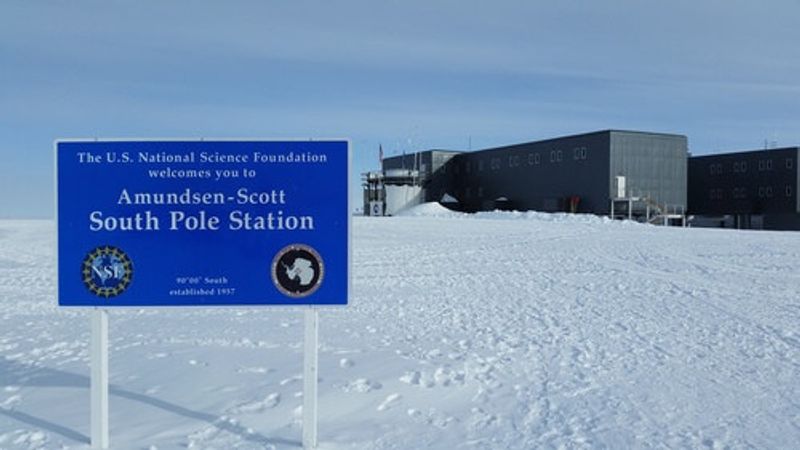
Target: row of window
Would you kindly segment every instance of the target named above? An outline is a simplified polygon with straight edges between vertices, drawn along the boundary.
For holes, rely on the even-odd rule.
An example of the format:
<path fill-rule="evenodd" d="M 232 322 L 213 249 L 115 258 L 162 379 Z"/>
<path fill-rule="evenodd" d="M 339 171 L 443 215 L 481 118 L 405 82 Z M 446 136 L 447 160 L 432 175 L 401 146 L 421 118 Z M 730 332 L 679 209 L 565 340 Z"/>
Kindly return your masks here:
<path fill-rule="evenodd" d="M 521 155 L 511 155 L 506 158 L 494 157 L 489 160 L 489 168 L 494 171 L 499 170 L 505 165 L 509 168 L 516 168 L 522 166 L 526 161 L 529 166 L 540 165 L 542 162 L 542 152 L 532 152 L 527 155 L 527 160 L 524 160 Z M 588 156 L 588 152 L 586 147 L 575 147 L 572 152 L 572 160 L 579 161 L 587 160 Z M 564 152 L 561 150 L 551 150 L 548 155 L 545 151 L 545 154 L 548 158 L 550 163 L 560 163 L 564 161 Z M 485 171 L 485 160 L 480 158 L 477 162 L 477 171 Z M 472 164 L 468 161 L 465 166 L 466 173 L 470 173 L 472 169 Z M 456 165 L 456 173 L 459 172 Z"/>
<path fill-rule="evenodd" d="M 775 196 L 775 191 L 772 186 L 760 186 L 757 190 L 757 195 L 759 199 L 772 198 Z M 731 195 L 733 199 L 744 199 L 748 198 L 748 190 L 744 187 L 732 188 Z M 720 200 L 724 199 L 724 190 L 721 188 L 713 188 L 709 190 L 709 200 Z M 793 193 L 793 187 L 787 184 L 784 189 L 784 197 L 792 197 Z"/>
<path fill-rule="evenodd" d="M 757 167 L 760 172 L 773 170 L 773 159 L 763 159 L 758 161 Z M 732 166 L 734 173 L 746 173 L 748 170 L 748 161 L 740 161 L 738 162 L 734 162 Z M 708 165 L 710 175 L 720 175 L 724 173 L 723 165 L 722 162 Z M 790 170 L 794 168 L 794 158 L 785 158 L 785 168 Z"/>

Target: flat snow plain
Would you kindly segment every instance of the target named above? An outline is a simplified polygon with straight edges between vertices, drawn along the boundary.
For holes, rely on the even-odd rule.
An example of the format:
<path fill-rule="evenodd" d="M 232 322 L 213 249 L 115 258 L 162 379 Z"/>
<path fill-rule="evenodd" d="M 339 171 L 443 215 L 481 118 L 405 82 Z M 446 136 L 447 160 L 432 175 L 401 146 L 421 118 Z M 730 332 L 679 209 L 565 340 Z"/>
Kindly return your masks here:
<path fill-rule="evenodd" d="M 529 213 L 488 213 L 466 216 L 423 204 L 403 217 L 354 219 L 354 293 L 350 307 L 320 313 L 320 449 L 730 448 L 796 448 L 800 439 L 800 233 L 662 228 L 590 217 Z M 128 309 L 111 311 L 111 442 L 114 449 L 228 449 L 299 448 L 301 434 L 303 314 L 287 309 L 215 309 Z M 55 307 L 54 223 L 0 221 L 0 449 L 88 448 L 89 420 L 88 361 L 89 311 Z"/>

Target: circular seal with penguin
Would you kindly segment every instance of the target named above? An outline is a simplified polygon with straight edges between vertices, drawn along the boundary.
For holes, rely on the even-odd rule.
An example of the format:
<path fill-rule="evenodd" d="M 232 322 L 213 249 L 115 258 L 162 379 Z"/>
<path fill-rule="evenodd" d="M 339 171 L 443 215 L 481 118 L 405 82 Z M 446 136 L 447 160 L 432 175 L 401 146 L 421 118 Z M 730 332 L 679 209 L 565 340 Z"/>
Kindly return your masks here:
<path fill-rule="evenodd" d="M 273 282 L 280 292 L 290 297 L 297 298 L 307 297 L 316 291 L 320 286 L 324 277 L 324 265 L 320 254 L 310 246 L 302 244 L 293 244 L 285 247 L 276 254 L 272 262 L 271 273 Z"/>
<path fill-rule="evenodd" d="M 133 275 L 133 266 L 132 262 L 126 253 L 117 247 L 107 245 L 96 248 L 90 251 L 83 260 L 81 271 L 83 283 L 91 293 L 99 297 L 109 298 L 117 296 L 126 290 L 131 284 Z"/>

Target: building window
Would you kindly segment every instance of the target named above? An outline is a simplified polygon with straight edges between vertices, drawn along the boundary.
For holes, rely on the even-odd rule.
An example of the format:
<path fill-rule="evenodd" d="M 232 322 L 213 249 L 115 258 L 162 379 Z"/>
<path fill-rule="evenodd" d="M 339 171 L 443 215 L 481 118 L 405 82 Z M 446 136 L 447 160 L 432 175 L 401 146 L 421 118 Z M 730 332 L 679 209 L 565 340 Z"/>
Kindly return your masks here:
<path fill-rule="evenodd" d="M 585 160 L 587 157 L 587 151 L 586 147 L 577 147 L 573 149 L 573 159 L 577 161 L 580 160 Z"/>
<path fill-rule="evenodd" d="M 563 156 L 563 154 L 561 150 L 558 150 L 556 156 L 556 158 L 558 162 L 562 162 Z"/>
<path fill-rule="evenodd" d="M 742 187 L 737 187 L 739 188 L 734 188 L 732 192 L 732 195 L 734 199 L 743 199 L 747 198 L 747 192 L 746 188 Z"/>
<path fill-rule="evenodd" d="M 709 167 L 709 171 L 710 175 L 719 175 L 723 173 L 722 164 L 720 163 L 716 163 L 718 164 L 710 164 Z"/>
<path fill-rule="evenodd" d="M 723 199 L 724 195 L 723 194 L 723 190 L 719 188 L 715 189 L 710 189 L 709 192 L 709 198 L 712 200 L 719 200 Z"/>
<path fill-rule="evenodd" d="M 551 151 L 550 154 L 550 162 L 553 163 L 556 161 L 556 153 L 555 151 Z"/>
<path fill-rule="evenodd" d="M 501 166 L 501 162 L 500 158 L 492 158 L 491 161 L 491 169 L 494 170 L 499 170 Z"/>
<path fill-rule="evenodd" d="M 509 156 L 509 167 L 518 167 L 519 165 L 519 156 L 517 155 L 512 155 L 514 156 Z"/>
<path fill-rule="evenodd" d="M 765 189 L 765 193 L 767 198 L 772 198 L 773 196 L 773 189 L 771 186 L 767 186 Z"/>
<path fill-rule="evenodd" d="M 785 190 L 785 196 L 788 197 L 792 197 L 793 194 L 793 190 L 791 186 L 790 185 L 786 185 Z"/>
<path fill-rule="evenodd" d="M 742 161 L 740 162 L 735 162 L 733 163 L 733 167 L 734 173 L 746 173 L 747 171 L 747 163 L 746 161 Z"/>
<path fill-rule="evenodd" d="M 529 153 L 528 156 L 528 164 L 531 165 L 536 165 L 540 164 L 540 154 L 538 153 Z"/>
<path fill-rule="evenodd" d="M 787 169 L 793 169 L 794 161 L 792 158 L 787 158 L 785 163 Z"/>
<path fill-rule="evenodd" d="M 767 160 L 760 160 L 759 163 L 759 171 L 767 171 L 772 170 L 773 166 L 772 161 L 771 159 Z"/>

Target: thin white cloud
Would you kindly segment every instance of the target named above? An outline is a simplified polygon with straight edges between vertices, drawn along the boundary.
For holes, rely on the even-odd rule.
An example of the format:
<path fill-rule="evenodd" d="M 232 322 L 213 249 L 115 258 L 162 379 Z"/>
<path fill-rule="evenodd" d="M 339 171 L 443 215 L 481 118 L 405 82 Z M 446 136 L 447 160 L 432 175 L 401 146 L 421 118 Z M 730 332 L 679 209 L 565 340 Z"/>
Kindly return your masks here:
<path fill-rule="evenodd" d="M 695 152 L 747 147 L 773 135 L 783 144 L 800 144 L 800 76 L 800 47 L 796 45 L 800 3 L 795 0 L 773 0 L 767 4 L 741 0 L 646 2 L 630 0 L 595 2 L 341 1 L 334 2 L 282 1 L 205 2 L 152 0 L 131 2 L 0 2 L 0 136 L 0 157 L 29 151 L 29 167 L 0 166 L 0 179 L 12 169 L 51 176 L 40 156 L 48 154 L 51 140 L 58 135 L 267 136 L 347 135 L 368 148 L 387 141 L 389 146 L 466 148 L 471 135 L 475 148 L 605 128 L 633 128 L 686 133 Z M 25 191 L 24 180 L 17 177 L 7 192 Z M 364 167 L 375 162 L 368 150 L 357 163 Z"/>

